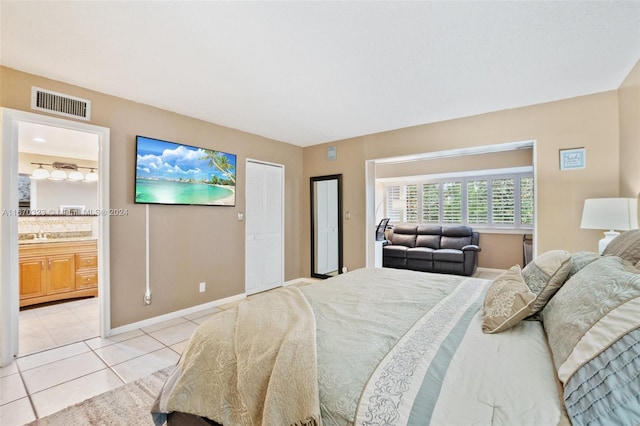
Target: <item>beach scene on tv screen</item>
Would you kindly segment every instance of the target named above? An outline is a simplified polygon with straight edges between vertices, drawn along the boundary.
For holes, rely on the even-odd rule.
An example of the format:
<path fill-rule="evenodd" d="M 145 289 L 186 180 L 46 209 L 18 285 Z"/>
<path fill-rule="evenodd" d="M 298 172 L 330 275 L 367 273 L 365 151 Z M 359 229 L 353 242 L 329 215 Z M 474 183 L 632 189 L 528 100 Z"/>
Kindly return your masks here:
<path fill-rule="evenodd" d="M 135 201 L 141 203 L 235 206 L 236 166 L 236 156 L 228 153 L 148 138 L 137 137 Z"/>

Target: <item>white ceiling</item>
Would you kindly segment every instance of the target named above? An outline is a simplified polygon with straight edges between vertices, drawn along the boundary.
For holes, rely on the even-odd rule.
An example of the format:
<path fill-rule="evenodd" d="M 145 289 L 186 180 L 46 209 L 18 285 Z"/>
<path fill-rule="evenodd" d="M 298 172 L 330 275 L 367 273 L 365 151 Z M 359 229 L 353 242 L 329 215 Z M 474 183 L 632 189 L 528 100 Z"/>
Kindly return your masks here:
<path fill-rule="evenodd" d="M 33 123 L 24 122 L 20 122 L 18 130 L 18 149 L 19 153 L 28 153 L 46 156 L 64 157 L 70 159 L 74 159 L 89 160 L 97 163 L 99 155 L 99 140 L 96 134 L 69 129 L 60 128 Z"/>
<path fill-rule="evenodd" d="M 389 130 L 617 89 L 640 57 L 640 1 L 574 2 L 251 2 L 173 1 L 163 2 L 0 1 L 0 64 L 292 144 L 305 146 Z"/>

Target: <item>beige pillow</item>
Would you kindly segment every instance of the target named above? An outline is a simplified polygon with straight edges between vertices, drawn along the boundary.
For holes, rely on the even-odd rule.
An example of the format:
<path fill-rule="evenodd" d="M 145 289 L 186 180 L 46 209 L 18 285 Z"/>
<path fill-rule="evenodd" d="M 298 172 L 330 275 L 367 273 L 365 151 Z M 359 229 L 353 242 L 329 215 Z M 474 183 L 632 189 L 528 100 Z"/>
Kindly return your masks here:
<path fill-rule="evenodd" d="M 484 301 L 484 314 L 482 327 L 483 333 L 498 333 L 507 330 L 515 325 L 523 319 L 529 316 L 533 313 L 531 306 L 536 299 L 536 295 L 527 286 L 521 273 L 521 269 L 519 265 L 515 265 L 496 278 L 487 291 Z"/>
<path fill-rule="evenodd" d="M 640 230 L 636 229 L 625 232 L 614 238 L 606 247 L 603 252 L 603 256 L 612 255 L 620 257 L 634 264 L 640 263 Z"/>
<path fill-rule="evenodd" d="M 571 271 L 572 267 L 572 261 L 570 253 L 564 250 L 553 250 L 544 253 L 537 257 L 522 270 L 522 275 L 529 289 L 536 295 L 536 299 L 532 306 L 533 313 L 540 311 L 563 284 Z"/>

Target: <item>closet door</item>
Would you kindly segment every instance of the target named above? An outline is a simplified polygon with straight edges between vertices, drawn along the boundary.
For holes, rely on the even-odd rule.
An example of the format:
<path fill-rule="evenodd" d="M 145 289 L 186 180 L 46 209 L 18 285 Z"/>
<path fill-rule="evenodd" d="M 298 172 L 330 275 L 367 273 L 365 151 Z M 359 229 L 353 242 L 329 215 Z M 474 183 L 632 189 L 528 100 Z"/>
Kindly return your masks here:
<path fill-rule="evenodd" d="M 284 170 L 282 166 L 262 163 L 248 160 L 246 164 L 246 197 L 245 228 L 246 232 L 245 265 L 245 289 L 247 294 L 259 292 L 282 285 L 284 280 L 283 231 L 283 181 Z"/>

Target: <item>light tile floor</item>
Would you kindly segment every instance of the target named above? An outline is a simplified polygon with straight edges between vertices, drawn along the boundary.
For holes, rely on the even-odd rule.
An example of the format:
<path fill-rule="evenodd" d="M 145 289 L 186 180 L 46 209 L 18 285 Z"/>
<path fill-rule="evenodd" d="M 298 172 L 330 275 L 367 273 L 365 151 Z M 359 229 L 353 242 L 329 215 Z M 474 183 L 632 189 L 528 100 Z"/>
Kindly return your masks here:
<path fill-rule="evenodd" d="M 0 425 L 5 426 L 21 425 L 53 413 L 91 397 L 118 387 L 171 365 L 175 365 L 195 328 L 212 314 L 221 310 L 216 307 L 105 339 L 97 337 L 97 303 L 94 298 L 85 300 L 33 309 L 21 312 L 20 325 L 20 354 L 32 353 L 28 355 L 20 355 L 12 365 L 0 369 Z M 67 328 L 71 331 L 67 335 L 56 331 L 56 327 Z M 84 327 L 73 327 L 70 321 Z"/>
<path fill-rule="evenodd" d="M 118 387 L 176 363 L 196 327 L 214 313 L 235 306 L 236 302 L 209 309 L 105 339 L 97 337 L 98 319 L 97 298 L 84 300 L 22 311 L 20 315 L 20 353 L 29 355 L 20 355 L 12 365 L 0 369 L 0 426 L 18 426 L 46 416 L 91 397 Z M 494 279 L 502 271 L 490 270 L 477 272 L 474 276 L 486 279 Z M 68 335 L 58 329 L 69 329 Z"/>

